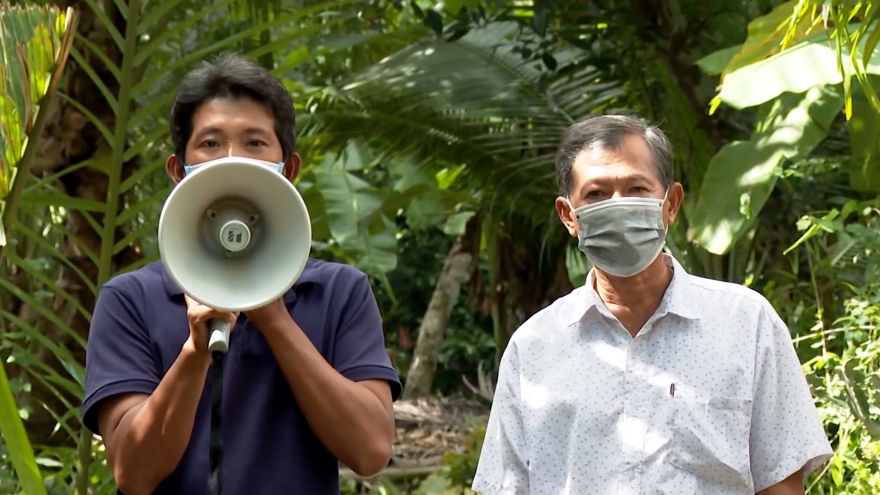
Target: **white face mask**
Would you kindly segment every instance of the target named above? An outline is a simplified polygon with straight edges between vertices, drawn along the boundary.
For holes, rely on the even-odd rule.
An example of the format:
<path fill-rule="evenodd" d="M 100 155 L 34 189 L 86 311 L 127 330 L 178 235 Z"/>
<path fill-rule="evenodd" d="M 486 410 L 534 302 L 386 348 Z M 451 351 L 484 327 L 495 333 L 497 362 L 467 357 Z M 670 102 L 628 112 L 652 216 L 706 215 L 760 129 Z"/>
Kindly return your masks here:
<path fill-rule="evenodd" d="M 224 160 L 229 157 L 225 157 L 227 158 L 223 158 L 209 161 L 194 165 L 189 165 L 183 164 L 184 172 L 184 177 L 190 173 L 195 169 L 207 165 L 209 165 L 219 160 Z M 279 162 L 275 163 L 262 160 L 254 159 L 248 159 L 264 163 L 266 167 L 273 168 L 277 168 L 277 172 L 282 175 L 285 164 L 284 162 Z"/>
<path fill-rule="evenodd" d="M 625 197 L 608 199 L 594 204 L 586 205 L 574 210 L 579 226 L 579 248 L 596 268 L 610 275 L 620 277 L 631 277 L 643 271 L 658 257 L 664 246 L 667 229 L 663 221 L 665 199 Z"/>

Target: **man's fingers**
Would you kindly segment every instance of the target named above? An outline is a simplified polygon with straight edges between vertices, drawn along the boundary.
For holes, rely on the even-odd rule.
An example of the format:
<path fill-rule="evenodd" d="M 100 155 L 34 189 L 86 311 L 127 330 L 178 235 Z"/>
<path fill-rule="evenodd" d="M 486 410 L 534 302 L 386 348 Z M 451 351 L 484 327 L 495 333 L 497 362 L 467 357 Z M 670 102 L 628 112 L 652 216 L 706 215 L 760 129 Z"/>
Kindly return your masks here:
<path fill-rule="evenodd" d="M 234 327 L 236 323 L 239 313 L 232 313 L 211 308 L 196 301 L 187 295 L 184 296 L 187 304 L 187 313 L 190 320 L 193 324 L 198 324 L 207 323 L 208 320 L 216 318 L 226 321 Z"/>
<path fill-rule="evenodd" d="M 238 315 L 238 313 L 225 313 L 227 321 L 229 322 L 232 327 L 234 327 L 237 321 Z"/>

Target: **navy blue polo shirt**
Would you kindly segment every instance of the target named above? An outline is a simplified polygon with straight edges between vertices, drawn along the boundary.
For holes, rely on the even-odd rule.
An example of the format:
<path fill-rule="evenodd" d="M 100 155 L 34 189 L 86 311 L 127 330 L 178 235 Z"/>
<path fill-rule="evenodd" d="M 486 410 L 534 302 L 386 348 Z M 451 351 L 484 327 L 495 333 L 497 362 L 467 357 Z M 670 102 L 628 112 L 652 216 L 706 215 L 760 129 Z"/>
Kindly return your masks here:
<path fill-rule="evenodd" d="M 330 495 L 339 493 L 338 461 L 312 433 L 268 344 L 257 329 L 242 314 L 231 336 L 223 371 L 222 433 L 223 437 L 222 484 L 224 493 L 235 495 L 249 493 L 264 495 Z M 108 397 L 124 393 L 152 393 L 177 357 L 189 334 L 184 297 L 158 261 L 112 279 L 101 289 L 92 320 L 87 348 L 83 422 L 92 432 L 98 433 L 95 404 Z M 401 393 L 401 384 L 385 349 L 381 318 L 368 278 L 363 273 L 347 265 L 310 259 L 294 287 L 283 298 L 293 318 L 328 362 L 344 376 L 352 380 L 380 379 L 389 381 L 395 401 Z M 158 486 L 153 495 L 208 495 L 209 445 L 211 406 L 211 377 L 210 372 L 199 403 L 190 442 L 176 470 Z"/>

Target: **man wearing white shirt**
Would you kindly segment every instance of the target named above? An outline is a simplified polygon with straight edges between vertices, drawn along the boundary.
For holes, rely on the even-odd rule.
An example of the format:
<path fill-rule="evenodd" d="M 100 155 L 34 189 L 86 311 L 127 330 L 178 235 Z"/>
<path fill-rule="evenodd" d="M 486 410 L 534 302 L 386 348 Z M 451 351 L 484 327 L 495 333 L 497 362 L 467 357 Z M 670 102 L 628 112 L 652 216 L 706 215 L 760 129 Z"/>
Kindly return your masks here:
<path fill-rule="evenodd" d="M 590 117 L 567 129 L 557 155 L 557 178 L 562 195 L 555 200 L 559 217 L 593 265 L 585 284 L 533 316 L 515 332 L 501 362 L 496 391 L 473 489 L 489 495 L 804 495 L 804 478 L 833 455 L 787 329 L 765 297 L 745 287 L 689 275 L 673 257 L 662 254 L 667 228 L 675 219 L 683 200 L 683 187 L 674 180 L 671 146 L 661 130 L 633 116 L 607 115 Z"/>

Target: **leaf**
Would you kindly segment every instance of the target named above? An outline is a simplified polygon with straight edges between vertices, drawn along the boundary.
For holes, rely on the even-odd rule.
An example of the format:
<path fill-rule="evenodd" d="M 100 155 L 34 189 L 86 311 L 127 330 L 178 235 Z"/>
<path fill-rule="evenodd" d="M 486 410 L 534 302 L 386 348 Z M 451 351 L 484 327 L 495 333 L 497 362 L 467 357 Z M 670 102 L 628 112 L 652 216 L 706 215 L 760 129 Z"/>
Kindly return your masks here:
<path fill-rule="evenodd" d="M 454 42 L 458 40 L 467 35 L 470 30 L 470 27 L 460 27 L 462 28 L 455 29 L 450 36 L 449 35 L 446 39 L 447 42 Z"/>
<path fill-rule="evenodd" d="M 802 94 L 784 94 L 766 107 L 766 114 L 749 140 L 733 142 L 725 146 L 713 157 L 703 180 L 690 225 L 696 242 L 711 253 L 720 255 L 726 253 L 754 221 L 770 194 L 780 173 L 783 161 L 806 157 L 826 136 L 831 123 L 843 107 L 841 92 L 831 87 L 817 86 Z"/>
<path fill-rule="evenodd" d="M 424 13 L 415 0 L 411 0 L 410 4 L 415 14 L 418 18 L 422 18 L 424 17 Z"/>
<path fill-rule="evenodd" d="M 461 10 L 464 6 L 464 0 L 445 0 L 443 4 L 444 10 L 453 15 L 457 15 Z"/>
<path fill-rule="evenodd" d="M 880 422 L 871 417 L 871 408 L 876 406 L 871 399 L 875 399 L 877 394 L 876 381 L 868 381 L 863 370 L 858 367 L 859 362 L 855 359 L 849 359 L 836 369 L 837 374 L 843 380 L 847 394 L 847 401 L 854 416 L 862 422 L 870 436 L 876 440 L 880 440 Z"/>
<path fill-rule="evenodd" d="M 7 232 L 11 232 L 21 194 L 30 176 L 31 163 L 36 155 L 38 141 L 43 131 L 55 89 L 62 75 L 76 28 L 76 15 L 72 9 L 62 10 L 53 6 L 15 6 L 4 4 L 0 9 L 0 43 L 3 59 L 0 65 L 0 203 L 3 207 L 0 216 L 0 260 L 7 242 Z M 3 363 L 0 361 L 0 429 L 19 482 L 24 492 L 30 495 L 44 495 L 46 491 L 42 476 L 15 400 Z"/>
<path fill-rule="evenodd" d="M 541 58 L 544 64 L 551 72 L 556 70 L 558 64 L 557 63 L 555 58 L 549 53 L 544 53 Z"/>
<path fill-rule="evenodd" d="M 476 213 L 472 211 L 465 211 L 463 212 L 457 213 L 449 217 L 443 228 L 444 233 L 451 236 L 459 236 L 464 234 L 468 222 Z"/>
<path fill-rule="evenodd" d="M 383 198 L 379 190 L 351 172 L 346 166 L 347 163 L 356 170 L 362 168 L 362 164 L 352 165 L 350 160 L 341 159 L 334 155 L 328 154 L 322 164 L 314 170 L 317 188 L 323 197 L 328 223 L 333 237 L 343 249 L 351 253 L 357 258 L 356 265 L 367 273 L 376 276 L 383 275 L 395 268 L 397 244 L 395 225 L 381 213 Z"/>
<path fill-rule="evenodd" d="M 853 91 L 853 111 L 848 123 L 851 148 L 850 185 L 854 190 L 864 192 L 880 192 L 880 115 L 871 105 L 861 88 L 857 86 Z M 880 88 L 880 76 L 868 75 L 868 82 Z"/>
<path fill-rule="evenodd" d="M 414 43 L 353 77 L 339 90 L 325 92 L 322 101 L 308 117 L 309 132 L 322 135 L 321 149 L 339 149 L 354 137 L 363 137 L 379 155 L 407 156 L 438 174 L 455 169 L 458 174 L 440 184 L 443 189 L 450 187 L 471 194 L 472 203 L 484 202 L 487 207 L 496 207 L 525 215 L 536 225 L 545 225 L 546 197 L 555 190 L 553 163 L 559 138 L 567 127 L 580 117 L 614 104 L 623 89 L 617 81 L 602 81 L 600 71 L 588 65 L 589 54 L 577 49 L 561 50 L 551 53 L 557 64 L 556 73 L 548 78 L 547 72 L 532 61 L 524 61 L 516 49 L 517 23 L 504 21 L 473 29 L 458 41 L 450 43 L 425 40 Z"/>
<path fill-rule="evenodd" d="M 722 81 L 726 83 L 726 76 L 744 67 L 752 65 L 777 53 L 781 50 L 783 41 L 790 26 L 790 19 L 799 3 L 799 0 L 791 0 L 777 6 L 769 13 L 750 21 L 748 27 L 748 34 L 745 42 L 741 46 L 740 50 L 731 58 L 729 63 L 722 72 Z M 797 36 L 792 40 L 798 40 L 805 35 L 810 24 L 808 21 L 801 21 L 796 28 Z"/>
<path fill-rule="evenodd" d="M 441 15 L 436 11 L 430 8 L 426 13 L 424 22 L 426 26 L 430 28 L 435 32 L 437 36 L 442 36 L 443 32 L 443 20 Z"/>
<path fill-rule="evenodd" d="M 0 63 L 0 196 L 3 230 L 0 246 L 5 245 L 5 231 L 12 231 L 12 222 L 24 184 L 29 179 L 31 162 L 36 155 L 37 142 L 45 125 L 50 104 L 63 71 L 71 46 L 77 18 L 72 10 L 62 11 L 55 7 L 26 7 L 3 5 L 0 9 L 0 48 L 3 59 Z"/>
<path fill-rule="evenodd" d="M 592 266 L 588 259 L 580 249 L 575 245 L 569 245 L 566 250 L 566 266 L 570 282 L 575 287 L 583 286 L 586 282 L 586 278 Z"/>
<path fill-rule="evenodd" d="M 755 106 L 768 101 L 786 92 L 801 93 L 810 88 L 821 85 L 838 85 L 844 81 L 838 66 L 838 50 L 840 50 L 845 71 L 851 74 L 855 71 L 850 50 L 844 46 L 835 49 L 828 37 L 828 33 L 823 31 L 807 38 L 795 45 L 765 59 L 742 67 L 728 74 L 724 79 L 721 90 L 716 99 L 734 108 L 740 109 Z M 870 74 L 880 74 L 880 52 L 875 52 L 866 63 L 864 71 Z M 857 47 L 863 48 L 867 38 L 862 36 Z M 854 22 L 848 28 L 857 29 L 860 25 Z"/>
<path fill-rule="evenodd" d="M 696 62 L 702 71 L 708 75 L 720 75 L 730 63 L 731 59 L 742 49 L 742 44 L 716 51 L 704 57 Z"/>

